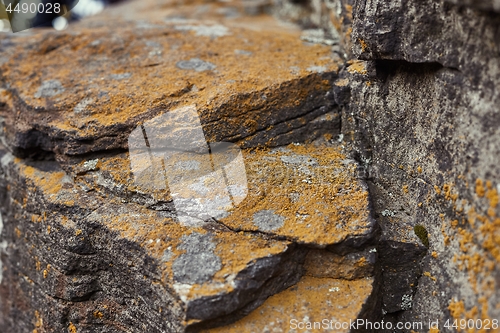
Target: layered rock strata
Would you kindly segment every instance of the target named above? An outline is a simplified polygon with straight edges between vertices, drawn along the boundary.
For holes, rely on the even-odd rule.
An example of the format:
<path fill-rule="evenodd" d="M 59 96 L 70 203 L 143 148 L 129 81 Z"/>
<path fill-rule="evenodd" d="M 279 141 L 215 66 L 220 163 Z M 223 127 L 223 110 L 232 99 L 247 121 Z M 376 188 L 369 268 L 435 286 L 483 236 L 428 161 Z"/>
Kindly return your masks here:
<path fill-rule="evenodd" d="M 335 93 L 340 67 L 327 46 L 301 41 L 298 28 L 282 25 L 267 16 L 245 17 L 245 13 L 259 14 L 245 4 L 235 8 L 219 4 L 175 8 L 163 3 L 158 11 L 143 11 L 144 3 L 132 2 L 116 9 L 114 16 L 102 15 L 80 23 L 63 32 L 34 31 L 2 38 L 1 60 L 0 233 L 0 329 L 11 332 L 174 332 L 197 331 L 234 322 L 257 308 L 283 303 L 292 315 L 282 314 L 280 329 L 287 331 L 287 323 L 305 314 L 316 320 L 330 314 L 330 307 L 347 307 L 336 320 L 377 317 L 374 239 L 377 229 L 371 214 L 369 195 L 357 163 L 335 141 L 341 128 L 339 103 Z M 252 312 L 251 323 L 246 332 L 263 328 L 267 319 Z M 307 308 L 308 290 L 315 290 L 317 305 Z M 119 16 L 123 13 L 137 13 L 136 17 Z"/>

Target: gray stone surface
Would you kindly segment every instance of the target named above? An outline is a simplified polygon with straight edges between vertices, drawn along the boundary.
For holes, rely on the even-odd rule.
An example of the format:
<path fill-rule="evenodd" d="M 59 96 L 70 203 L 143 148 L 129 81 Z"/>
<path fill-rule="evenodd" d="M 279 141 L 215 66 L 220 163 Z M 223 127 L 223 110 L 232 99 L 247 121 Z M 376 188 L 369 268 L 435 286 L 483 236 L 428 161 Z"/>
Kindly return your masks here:
<path fill-rule="evenodd" d="M 209 234 L 205 234 L 193 233 L 187 236 L 181 236 L 182 243 L 178 248 L 186 251 L 185 253 L 180 255 L 174 262 L 172 267 L 175 281 L 180 283 L 195 284 L 201 284 L 212 278 L 215 273 L 221 269 L 221 259 L 216 255 L 213 252 L 215 245 L 212 240 L 214 237 Z"/>
<path fill-rule="evenodd" d="M 254 213 L 253 218 L 253 222 L 260 230 L 265 231 L 272 231 L 280 228 L 284 225 L 285 217 L 278 215 L 272 210 L 263 210 L 258 212 Z"/>

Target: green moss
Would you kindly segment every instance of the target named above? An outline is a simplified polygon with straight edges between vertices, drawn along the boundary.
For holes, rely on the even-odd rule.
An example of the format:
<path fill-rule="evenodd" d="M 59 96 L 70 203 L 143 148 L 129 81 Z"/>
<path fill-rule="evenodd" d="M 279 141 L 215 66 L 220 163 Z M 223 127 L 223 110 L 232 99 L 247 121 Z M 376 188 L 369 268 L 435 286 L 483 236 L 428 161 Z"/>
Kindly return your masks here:
<path fill-rule="evenodd" d="M 429 247 L 429 243 L 428 232 L 424 226 L 420 225 L 416 225 L 415 227 L 414 225 L 414 232 L 416 235 L 427 248 Z"/>

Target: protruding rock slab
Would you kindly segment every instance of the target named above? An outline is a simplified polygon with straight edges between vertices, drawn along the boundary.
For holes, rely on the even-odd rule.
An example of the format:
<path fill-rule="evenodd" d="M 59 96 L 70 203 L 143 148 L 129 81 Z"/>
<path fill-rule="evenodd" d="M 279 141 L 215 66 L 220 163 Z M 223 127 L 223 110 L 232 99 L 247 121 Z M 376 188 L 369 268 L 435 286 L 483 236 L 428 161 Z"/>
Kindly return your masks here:
<path fill-rule="evenodd" d="M 339 147 L 311 144 L 292 144 L 286 147 L 242 150 L 242 166 L 232 169 L 224 167 L 234 162 L 233 153 L 215 152 L 208 154 L 186 154 L 163 160 L 159 159 L 148 168 L 144 177 L 150 181 L 137 181 L 131 169 L 131 153 L 85 161 L 66 167 L 75 175 L 78 183 L 85 188 L 93 188 L 106 193 L 120 193 L 124 199 L 146 204 L 157 209 L 174 209 L 173 201 L 183 199 L 186 204 L 176 206 L 178 216 L 188 214 L 203 222 L 203 214 L 214 218 L 232 230 L 259 232 L 281 237 L 299 243 L 321 248 L 338 246 L 343 247 L 359 247 L 372 238 L 375 228 L 375 223 L 370 213 L 368 192 L 365 184 L 358 176 L 358 166 L 356 162 L 347 158 Z M 172 197 L 167 179 L 183 179 L 181 189 L 176 182 L 176 192 Z M 232 195 L 225 200 L 219 187 L 232 189 Z M 193 214 L 201 200 L 204 210 L 201 214 Z M 215 169 L 227 171 L 222 175 L 212 172 L 214 165 L 220 165 Z M 231 179 L 242 180 L 235 185 Z"/>
<path fill-rule="evenodd" d="M 351 332 L 351 323 L 361 323 L 363 308 L 370 300 L 374 281 L 373 277 L 350 281 L 306 276 L 294 286 L 278 294 L 271 297 L 262 305 L 246 317 L 236 323 L 207 331 L 207 333 L 243 333 L 274 332 L 279 333 L 300 331 L 321 332 L 333 331 L 338 332 Z"/>
<path fill-rule="evenodd" d="M 116 293 L 143 300 L 137 311 L 156 311 L 159 328 L 173 321 L 176 327 L 183 327 L 204 321 L 217 320 L 224 323 L 224 316 L 243 310 L 247 312 L 259 305 L 267 297 L 296 282 L 302 273 L 302 265 L 306 252 L 290 242 L 268 239 L 259 235 L 236 233 L 216 224 L 206 224 L 201 227 L 183 227 L 167 213 L 150 210 L 136 204 L 125 204 L 111 197 L 105 199 L 92 192 L 85 193 L 53 162 L 35 162 L 28 164 L 3 151 L 1 174 L 8 175 L 9 187 L 6 193 L 13 205 L 2 213 L 6 223 L 7 244 L 7 252 L 16 255 L 8 256 L 6 266 L 36 283 L 43 293 L 68 302 L 89 301 L 89 308 L 94 303 L 109 301 L 119 302 Z M 121 287 L 120 279 L 127 271 L 129 281 Z M 8 293 L 1 296 L 7 299 L 14 297 Z M 17 266 L 10 262 L 10 258 L 18 260 Z M 92 273 L 92 267 L 100 269 Z"/>
<path fill-rule="evenodd" d="M 300 32 L 293 28 L 285 29 L 277 24 L 269 25 L 269 17 L 255 18 L 255 26 L 261 20 L 266 23 L 266 29 L 256 31 L 245 27 L 225 26 L 212 21 L 202 21 L 183 19 L 153 21 L 146 27 L 141 22 L 116 20 L 111 24 L 89 22 L 73 26 L 65 32 L 36 33 L 28 37 L 10 37 L 17 45 L 4 55 L 10 59 L 0 67 L 2 86 L 8 90 L 0 95 L 0 115 L 5 117 L 7 144 L 18 154 L 30 154 L 36 149 L 63 154 L 75 155 L 127 147 L 127 139 L 132 130 L 145 121 L 174 108 L 191 105 L 196 106 L 208 141 L 226 141 L 239 142 L 241 146 L 280 145 L 313 137 L 339 127 L 338 117 L 333 96 L 329 91 L 337 74 L 338 66 L 330 57 L 330 49 L 322 45 L 306 45 L 300 39 Z M 316 121 L 326 114 L 331 115 L 327 122 Z"/>

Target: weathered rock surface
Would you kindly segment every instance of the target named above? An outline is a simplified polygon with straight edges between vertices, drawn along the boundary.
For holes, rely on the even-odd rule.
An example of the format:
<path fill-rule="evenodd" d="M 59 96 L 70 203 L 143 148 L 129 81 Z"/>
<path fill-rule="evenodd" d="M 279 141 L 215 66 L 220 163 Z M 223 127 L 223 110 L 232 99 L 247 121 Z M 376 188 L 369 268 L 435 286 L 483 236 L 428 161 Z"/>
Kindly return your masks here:
<path fill-rule="evenodd" d="M 260 144 L 281 145 L 313 138 L 338 126 L 338 114 L 329 90 L 338 70 L 338 64 L 329 57 L 329 48 L 318 45 L 305 46 L 298 37 L 299 31 L 294 30 L 284 31 L 276 25 L 260 31 L 208 21 L 181 19 L 150 21 L 146 27 L 139 21 L 115 20 L 102 16 L 100 22 L 95 19 L 66 32 L 37 34 L 16 40 L 12 50 L 5 55 L 9 60 L 3 64 L 2 75 L 12 112 L 5 112 L 6 142 L 18 154 L 44 151 L 67 155 L 77 155 L 127 147 L 128 136 L 137 125 L 172 108 L 193 105 L 197 107 L 203 128 L 208 140 L 240 142 L 243 147 L 251 147 Z M 328 121 L 313 121 L 326 114 L 332 114 Z M 112 24 L 104 24 L 103 20 L 110 20 Z"/>
<path fill-rule="evenodd" d="M 265 298 L 294 283 L 304 272 L 303 264 L 308 250 L 284 239 L 297 241 L 293 235 L 281 240 L 269 238 L 262 234 L 235 232 L 214 221 L 198 226 L 184 226 L 175 219 L 175 210 L 156 211 L 135 203 L 129 203 L 98 188 L 86 192 L 54 162 L 24 162 L 4 150 L 1 157 L 3 180 L 9 182 L 5 189 L 5 202 L 11 202 L 2 214 L 5 227 L 3 231 L 5 263 L 1 311 L 14 317 L 18 315 L 18 302 L 35 293 L 41 294 L 58 308 L 63 307 L 69 321 L 56 325 L 58 313 L 46 314 L 44 305 L 27 301 L 47 323 L 44 330 L 63 330 L 67 324 L 90 331 L 105 319 L 133 331 L 140 326 L 140 318 L 146 315 L 148 328 L 154 331 L 179 331 L 190 325 L 197 327 L 211 322 L 222 323 L 246 313 L 261 303 Z M 367 253 L 353 254 L 344 257 L 322 250 L 309 254 L 305 269 L 319 276 L 317 264 L 331 267 L 331 272 L 320 270 L 326 277 L 330 274 L 350 279 L 373 275 L 374 258 Z M 273 224 L 274 220 L 266 216 L 256 217 L 254 212 L 254 222 L 266 232 L 266 227 Z M 23 331 L 31 321 L 24 318 L 15 327 L 3 322 L 5 327 Z M 342 244 L 345 240 L 337 236 L 325 244 L 318 239 L 317 246 Z M 27 280 L 31 284 L 14 290 L 16 276 Z M 249 208 L 242 206 L 229 213 L 223 221 L 232 221 L 231 216 Z M 93 319 L 80 318 L 76 313 L 83 311 L 93 314 Z M 308 240 L 309 234 L 303 232 L 298 235 L 307 240 L 303 243 L 315 245 L 314 240 Z M 330 224 L 349 235 L 349 226 Z M 319 220 L 312 220 L 312 229 L 325 223 Z M 309 175 L 312 184 L 325 179 Z M 360 294 L 363 305 L 370 293 Z M 346 260 L 349 270 L 340 269 Z M 347 207 L 355 200 L 345 199 Z M 363 205 L 363 200 L 357 199 L 357 205 Z M 287 226 L 295 226 L 291 221 L 287 221 Z M 292 205 L 289 210 L 299 213 Z M 263 214 L 270 210 L 257 210 Z M 291 181 L 299 180 L 288 175 Z M 370 222 L 366 228 L 374 228 Z M 369 239 L 369 231 L 364 240 Z"/>
<path fill-rule="evenodd" d="M 2 285 L 0 327 L 16 331 L 186 331 L 221 326 L 213 331 L 232 332 L 290 331 L 290 319 L 317 321 L 365 318 L 424 323 L 423 331 L 434 331 L 427 324 L 438 319 L 441 331 L 447 319 L 499 319 L 500 206 L 499 131 L 500 24 L 498 0 L 388 1 L 340 0 L 185 4 L 175 7 L 163 2 L 155 7 L 148 1 L 125 4 L 108 13 L 107 21 L 95 16 L 63 33 L 42 33 L 2 39 L 0 52 L 1 76 L 2 166 L 0 176 Z M 302 31 L 261 14 L 268 11 L 302 25 Z M 174 118 L 175 110 L 195 110 L 197 117 Z M 343 307 L 336 318 L 331 317 L 331 307 Z M 321 138 L 323 143 L 289 145 Z M 372 205 L 380 235 L 369 212 Z"/>
<path fill-rule="evenodd" d="M 277 295 L 271 297 L 262 305 L 248 316 L 233 324 L 207 331 L 213 333 L 226 332 L 230 333 L 245 332 L 290 332 L 303 330 L 310 331 L 326 331 L 351 332 L 351 323 L 365 319 L 357 314 L 363 313 L 363 306 L 372 293 L 373 278 L 360 279 L 352 281 L 318 278 L 306 276 L 296 285 Z M 288 318 L 282 315 L 289 314 Z"/>
<path fill-rule="evenodd" d="M 335 141 L 341 127 L 338 93 L 344 81 L 338 82 L 339 64 L 328 46 L 302 41 L 300 29 L 279 24 L 268 16 L 256 15 L 262 9 L 238 3 L 237 8 L 219 4 L 172 7 L 165 3 L 153 12 L 149 3 L 131 2 L 119 7 L 108 17 L 103 15 L 84 21 L 63 32 L 34 31 L 2 38 L 0 82 L 0 332 L 174 332 L 197 331 L 234 322 L 252 312 L 252 316 L 234 325 L 252 321 L 246 332 L 261 329 L 266 317 L 255 323 L 256 308 L 281 303 L 295 314 L 283 315 L 278 326 L 285 331 L 290 320 L 305 315 L 320 319 L 328 314 L 330 303 L 343 308 L 338 320 L 378 317 L 376 252 L 372 244 L 377 228 L 371 215 L 367 184 L 362 180 L 358 166 Z M 306 309 L 310 289 L 317 295 L 314 307 Z"/>
<path fill-rule="evenodd" d="M 499 151 L 500 143 L 499 122 L 500 20 L 497 1 L 346 1 L 324 1 L 324 6 L 316 5 L 310 15 L 331 17 L 332 22 L 347 22 L 348 26 L 340 25 L 338 31 L 351 31 L 350 42 L 339 40 L 345 54 L 355 59 L 348 62 L 335 91 L 345 103 L 341 118 L 343 135 L 356 151 L 354 155 L 365 167 L 376 218 L 382 229 L 378 250 L 382 275 L 381 297 L 386 320 L 427 322 L 438 320 L 440 331 L 448 319 L 495 319 L 499 317 L 498 268 L 499 241 L 498 237 L 500 209 L 498 202 L 500 187 Z M 417 225 L 428 232 L 428 239 L 418 237 L 413 230 Z M 328 32 L 330 25 L 318 21 L 318 26 Z M 352 12 L 345 11 L 352 5 Z"/>

